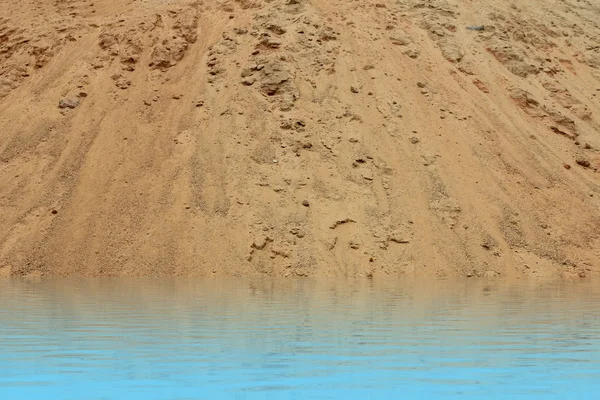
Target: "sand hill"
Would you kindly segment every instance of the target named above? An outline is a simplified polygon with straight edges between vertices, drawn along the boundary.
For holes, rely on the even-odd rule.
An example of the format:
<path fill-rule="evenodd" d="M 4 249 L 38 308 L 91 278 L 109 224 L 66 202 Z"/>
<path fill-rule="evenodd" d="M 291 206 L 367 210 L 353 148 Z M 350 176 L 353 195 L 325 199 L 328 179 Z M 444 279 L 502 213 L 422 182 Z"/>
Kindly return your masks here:
<path fill-rule="evenodd" d="M 94 276 L 243 275 L 304 276 L 388 276 L 401 275 L 494 277 L 535 276 L 589 277 L 600 274 L 600 4 L 588 0 L 38 0 L 3 0 L 0 10 L 0 275 Z"/>

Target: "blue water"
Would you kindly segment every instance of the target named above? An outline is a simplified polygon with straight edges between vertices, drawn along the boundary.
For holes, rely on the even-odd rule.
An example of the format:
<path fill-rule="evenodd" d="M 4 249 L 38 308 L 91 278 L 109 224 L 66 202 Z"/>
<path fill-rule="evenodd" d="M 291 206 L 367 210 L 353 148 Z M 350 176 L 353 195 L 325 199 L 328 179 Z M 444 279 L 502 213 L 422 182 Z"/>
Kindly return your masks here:
<path fill-rule="evenodd" d="M 124 280 L 42 281 L 0 280 L 0 399 L 89 400 L 112 399 L 302 399 L 505 398 L 591 399 L 600 397 L 600 286 L 587 283 L 519 283 L 470 281 L 464 282 L 316 282 L 308 280 L 156 281 Z"/>

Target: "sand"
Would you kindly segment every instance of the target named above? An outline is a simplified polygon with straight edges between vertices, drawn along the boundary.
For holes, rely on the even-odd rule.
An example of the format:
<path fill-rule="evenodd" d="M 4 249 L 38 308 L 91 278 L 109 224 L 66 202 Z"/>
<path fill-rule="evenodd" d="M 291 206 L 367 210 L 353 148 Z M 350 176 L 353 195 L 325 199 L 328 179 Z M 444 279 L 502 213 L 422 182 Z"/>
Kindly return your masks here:
<path fill-rule="evenodd" d="M 348 276 L 549 277 L 582 278 L 600 276 L 600 4 L 584 0 L 395 0 L 136 0 L 4 0 L 0 10 L 0 276 Z"/>

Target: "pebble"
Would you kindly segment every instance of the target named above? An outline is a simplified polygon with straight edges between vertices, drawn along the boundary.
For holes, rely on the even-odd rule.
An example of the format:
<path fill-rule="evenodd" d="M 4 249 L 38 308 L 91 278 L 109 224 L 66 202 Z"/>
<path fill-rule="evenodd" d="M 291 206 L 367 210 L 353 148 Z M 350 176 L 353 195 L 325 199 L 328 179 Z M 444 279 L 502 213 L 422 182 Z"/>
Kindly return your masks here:
<path fill-rule="evenodd" d="M 587 159 L 579 158 L 580 159 L 576 159 L 576 163 L 581 166 L 587 168 L 591 167 L 590 166 L 590 162 Z"/>
<path fill-rule="evenodd" d="M 302 201 L 302 205 L 306 207 L 309 207 L 310 206 L 310 202 L 309 201 L 305 199 L 305 200 Z"/>

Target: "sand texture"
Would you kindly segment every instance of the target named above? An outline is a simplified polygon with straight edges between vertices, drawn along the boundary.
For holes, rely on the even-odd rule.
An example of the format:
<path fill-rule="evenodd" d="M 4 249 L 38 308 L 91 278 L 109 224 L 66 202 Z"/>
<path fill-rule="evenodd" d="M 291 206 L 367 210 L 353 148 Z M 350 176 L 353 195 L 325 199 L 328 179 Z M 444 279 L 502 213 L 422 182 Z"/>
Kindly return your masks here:
<path fill-rule="evenodd" d="M 3 0 L 0 5 L 0 275 L 43 276 L 395 276 L 399 275 L 497 277 L 526 276 L 582 278 L 600 274 L 600 2 L 593 0 L 198 0 Z"/>

